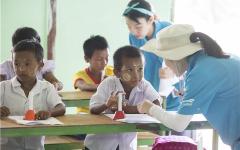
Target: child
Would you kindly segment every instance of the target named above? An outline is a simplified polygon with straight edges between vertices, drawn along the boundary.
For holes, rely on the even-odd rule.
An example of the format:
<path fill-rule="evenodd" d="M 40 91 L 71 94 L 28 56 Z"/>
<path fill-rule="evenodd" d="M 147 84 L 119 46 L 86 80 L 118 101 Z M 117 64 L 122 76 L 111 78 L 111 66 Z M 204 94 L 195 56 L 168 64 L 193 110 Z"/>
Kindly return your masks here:
<path fill-rule="evenodd" d="M 15 72 L 16 76 L 9 80 L 4 81 L 0 82 L 1 93 L 0 94 L 1 98 L 0 117 L 2 118 L 11 115 L 23 116 L 29 107 L 29 97 L 33 97 L 33 107 L 36 112 L 35 118 L 40 120 L 44 120 L 50 117 L 54 117 L 64 115 L 65 111 L 65 107 L 53 86 L 53 85 L 46 81 L 42 81 L 37 78 L 37 73 L 43 65 L 43 49 L 41 45 L 37 42 L 30 40 L 23 40 L 14 46 L 12 54 L 13 67 Z M 44 137 L 42 136 L 39 137 L 35 136 L 24 137 L 8 138 L 6 143 L 2 143 L 1 148 L 6 150 L 19 149 L 44 149 Z"/>
<path fill-rule="evenodd" d="M 41 80 L 44 79 L 48 81 L 54 85 L 57 90 L 61 90 L 63 87 L 62 83 L 54 76 L 53 71 L 54 67 L 54 63 L 53 60 L 43 60 L 44 65 L 43 66 L 37 73 L 37 78 Z M 19 41 L 27 39 L 32 39 L 40 43 L 41 40 L 39 35 L 38 35 L 37 31 L 32 28 L 28 27 L 20 27 L 22 28 L 18 28 L 14 33 L 12 37 L 12 46 L 16 45 Z M 11 60 L 8 60 L 0 64 L 0 81 L 6 80 L 10 80 L 11 79 L 16 75 L 13 69 L 13 65 Z"/>
<path fill-rule="evenodd" d="M 114 73 L 116 76 L 109 77 L 102 81 L 99 86 L 96 93 L 92 97 L 90 101 L 90 112 L 93 114 L 109 113 L 113 113 L 116 111 L 117 99 L 117 93 L 121 92 L 125 92 L 125 104 L 123 107 L 124 112 L 130 114 L 130 113 L 134 114 L 139 113 L 136 106 L 140 103 L 146 99 L 150 99 L 154 104 L 160 105 L 161 101 L 162 100 L 157 91 L 156 92 L 150 83 L 143 78 L 143 61 L 141 53 L 137 48 L 130 46 L 125 46 L 120 48 L 115 52 L 114 57 Z M 123 133 L 121 134 L 108 134 L 100 135 L 102 134 L 94 135 L 87 135 L 84 145 L 91 150 L 105 150 L 109 149 L 132 150 L 136 150 L 137 146 L 136 133 Z"/>
<path fill-rule="evenodd" d="M 84 57 L 86 62 L 89 63 L 89 67 L 86 68 L 77 72 L 74 76 L 74 88 L 77 89 L 89 91 L 95 91 L 97 88 L 100 82 L 107 76 L 113 75 L 112 69 L 110 66 L 106 66 L 108 62 L 108 44 L 105 38 L 101 36 L 97 35 L 98 36 L 92 36 L 84 42 L 83 48 L 84 52 Z M 103 73 L 103 72 L 105 68 L 105 73 Z"/>

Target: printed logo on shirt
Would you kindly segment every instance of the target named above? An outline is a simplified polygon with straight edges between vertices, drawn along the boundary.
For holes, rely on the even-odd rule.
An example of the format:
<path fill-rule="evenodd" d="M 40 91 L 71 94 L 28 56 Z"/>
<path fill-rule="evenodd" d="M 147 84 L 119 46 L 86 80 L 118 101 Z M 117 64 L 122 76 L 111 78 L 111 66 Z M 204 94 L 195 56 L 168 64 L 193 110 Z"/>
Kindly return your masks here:
<path fill-rule="evenodd" d="M 187 107 L 192 106 L 192 105 L 195 100 L 193 99 L 188 99 L 190 100 L 186 100 L 182 101 L 181 107 L 182 106 L 183 107 Z"/>

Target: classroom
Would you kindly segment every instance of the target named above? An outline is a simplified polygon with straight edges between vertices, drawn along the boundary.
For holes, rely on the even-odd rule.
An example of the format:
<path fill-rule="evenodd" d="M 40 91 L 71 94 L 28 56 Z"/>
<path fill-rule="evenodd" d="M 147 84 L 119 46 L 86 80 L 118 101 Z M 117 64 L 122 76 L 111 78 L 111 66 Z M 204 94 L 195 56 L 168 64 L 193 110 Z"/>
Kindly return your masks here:
<path fill-rule="evenodd" d="M 157 140 L 166 137 L 178 144 L 178 140 L 173 140 L 170 136 L 176 136 L 183 140 L 190 139 L 198 150 L 238 150 L 240 146 L 240 133 L 231 135 L 231 133 L 240 131 L 239 126 L 240 122 L 239 109 L 235 110 L 240 104 L 240 54 L 238 41 L 240 18 L 239 2 L 232 0 L 183 0 L 179 1 L 175 0 L 80 0 L 0 0 L 0 47 L 1 123 L 1 149 L 8 148 L 2 146 L 4 139 L 26 136 L 30 142 L 30 136 L 46 136 L 45 149 L 91 149 L 141 150 L 158 149 L 162 143 Z M 29 89 L 21 86 L 22 99 L 29 100 L 25 104 L 21 102 L 24 106 L 28 103 L 29 108 L 36 107 L 40 109 L 50 107 L 54 110 L 33 114 L 41 120 L 51 117 L 56 125 L 20 125 L 12 121 L 19 110 L 10 110 L 18 106 L 11 106 L 16 102 L 6 102 L 11 84 L 21 85 L 25 75 L 18 73 L 17 68 L 21 69 L 17 63 L 22 64 L 29 57 L 16 54 L 20 53 L 29 52 L 29 47 L 34 50 L 38 68 L 33 77 L 34 85 L 27 77 L 25 82 L 32 87 Z M 35 31 L 40 40 L 33 37 L 20 40 L 14 44 L 14 34 L 17 38 L 17 28 L 28 27 Z M 34 89 L 38 89 L 34 87 L 38 81 L 49 90 L 43 92 L 48 106 L 42 106 L 42 102 Z M 116 112 L 125 112 L 125 118 L 138 118 L 140 122 L 131 121 L 120 122 L 113 119 Z M 106 138 L 113 139 L 112 143 L 117 148 L 110 148 L 111 144 L 107 144 L 100 149 L 101 140 L 101 135 L 107 134 Z M 2 65 L 7 61 L 12 67 L 11 79 L 4 75 L 5 69 Z M 220 107 L 222 118 L 228 118 L 229 123 L 220 119 L 216 119 L 216 107 Z M 222 131 L 223 127 L 232 127 L 227 133 Z M 187 51 L 180 48 L 181 44 L 186 44 Z M 45 70 L 46 74 L 38 75 L 40 69 Z M 115 136 L 121 139 L 123 143 L 114 141 Z M 102 67 L 98 73 L 92 71 Z M 35 106 L 34 99 L 41 105 Z M 5 105 L 10 105 L 9 109 L 5 109 Z M 187 37 L 189 41 L 180 40 Z M 38 62 L 39 58 L 42 54 L 43 58 Z M 94 59 L 95 53 L 100 54 Z M 132 141 L 125 140 L 135 137 Z M 41 54 L 37 53 L 40 48 Z M 225 99 L 231 102 L 226 103 Z M 92 83 L 87 83 L 90 79 Z M 57 102 L 52 101 L 57 98 Z M 170 112 L 174 112 L 175 117 Z M 176 121 L 180 122 L 178 126 Z M 89 66 L 98 65 L 94 67 Z"/>

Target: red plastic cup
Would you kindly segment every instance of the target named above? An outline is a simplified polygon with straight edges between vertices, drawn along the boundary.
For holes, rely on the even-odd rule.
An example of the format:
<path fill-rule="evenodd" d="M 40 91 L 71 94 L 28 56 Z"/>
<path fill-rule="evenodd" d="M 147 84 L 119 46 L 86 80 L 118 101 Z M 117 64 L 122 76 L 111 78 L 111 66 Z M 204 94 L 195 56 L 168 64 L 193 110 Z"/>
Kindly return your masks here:
<path fill-rule="evenodd" d="M 113 120 L 121 119 L 125 118 L 125 114 L 124 111 L 116 111 L 114 116 Z"/>
<path fill-rule="evenodd" d="M 34 110 L 29 110 L 25 113 L 24 120 L 35 120 L 35 114 Z"/>

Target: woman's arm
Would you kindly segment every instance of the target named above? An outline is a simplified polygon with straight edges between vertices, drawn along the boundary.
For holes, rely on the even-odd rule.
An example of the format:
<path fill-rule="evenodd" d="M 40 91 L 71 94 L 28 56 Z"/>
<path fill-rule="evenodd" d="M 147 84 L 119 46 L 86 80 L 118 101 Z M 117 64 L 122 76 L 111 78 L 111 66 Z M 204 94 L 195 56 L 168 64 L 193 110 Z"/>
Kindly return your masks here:
<path fill-rule="evenodd" d="M 151 107 L 149 111 L 149 114 L 160 121 L 166 126 L 176 131 L 181 132 L 187 127 L 191 120 L 192 116 L 193 115 L 182 115 L 175 112 L 170 112 L 166 111 L 158 106 L 154 105 L 156 106 Z"/>
<path fill-rule="evenodd" d="M 147 113 L 153 117 L 157 119 L 162 123 L 169 128 L 170 128 L 176 131 L 181 132 L 187 127 L 191 120 L 192 116 L 193 115 L 182 115 L 175 112 L 170 112 L 166 111 L 159 106 L 155 105 L 151 102 L 147 100 L 142 103 L 143 104 L 138 105 L 138 108 L 139 112 L 143 113 Z"/>

